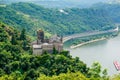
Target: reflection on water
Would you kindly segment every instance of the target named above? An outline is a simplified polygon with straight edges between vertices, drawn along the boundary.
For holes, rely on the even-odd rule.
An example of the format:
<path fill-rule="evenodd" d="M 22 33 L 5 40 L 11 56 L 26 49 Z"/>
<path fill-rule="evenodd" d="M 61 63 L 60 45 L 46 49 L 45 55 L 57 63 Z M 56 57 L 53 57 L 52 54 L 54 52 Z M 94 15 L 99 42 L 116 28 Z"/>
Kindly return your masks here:
<path fill-rule="evenodd" d="M 85 45 L 74 49 L 71 49 L 67 46 L 71 46 L 70 45 L 71 42 L 69 42 L 65 44 L 65 48 L 70 51 L 72 56 L 75 57 L 77 56 L 89 66 L 91 66 L 94 61 L 98 61 L 102 66 L 103 68 L 107 68 L 108 70 L 108 72 L 110 75 L 118 73 L 115 68 L 113 64 L 113 60 L 114 61 L 116 60 L 120 62 L 120 36 L 117 36 L 117 37 L 110 39 L 96 42 Z"/>

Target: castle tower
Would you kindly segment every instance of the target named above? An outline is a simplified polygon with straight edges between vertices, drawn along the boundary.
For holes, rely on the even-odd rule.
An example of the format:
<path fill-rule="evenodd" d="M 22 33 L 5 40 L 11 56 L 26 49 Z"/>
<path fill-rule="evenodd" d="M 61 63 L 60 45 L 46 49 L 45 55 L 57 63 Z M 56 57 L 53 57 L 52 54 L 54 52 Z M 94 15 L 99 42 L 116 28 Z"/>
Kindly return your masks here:
<path fill-rule="evenodd" d="M 61 34 L 60 39 L 61 43 L 63 43 L 63 36 Z"/>
<path fill-rule="evenodd" d="M 44 40 L 44 31 L 40 30 L 38 30 L 37 33 L 37 44 L 40 44 L 42 42 L 43 44 Z"/>

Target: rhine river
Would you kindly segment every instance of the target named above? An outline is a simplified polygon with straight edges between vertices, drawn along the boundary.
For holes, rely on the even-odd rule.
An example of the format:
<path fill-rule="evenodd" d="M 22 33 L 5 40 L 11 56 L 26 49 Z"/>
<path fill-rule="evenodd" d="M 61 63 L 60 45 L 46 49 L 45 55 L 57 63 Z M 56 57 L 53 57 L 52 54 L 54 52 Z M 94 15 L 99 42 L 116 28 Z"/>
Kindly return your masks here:
<path fill-rule="evenodd" d="M 70 51 L 70 54 L 74 57 L 79 57 L 80 59 L 81 60 L 85 63 L 90 67 L 92 64 L 92 63 L 96 61 L 100 63 L 102 67 L 102 69 L 107 68 L 109 76 L 110 75 L 111 75 L 119 73 L 116 69 L 113 64 L 114 61 L 119 61 L 120 64 L 120 34 L 119 36 L 105 40 L 101 41 L 95 42 L 88 44 L 82 46 L 74 49 L 72 49 L 65 47 L 66 49 Z"/>

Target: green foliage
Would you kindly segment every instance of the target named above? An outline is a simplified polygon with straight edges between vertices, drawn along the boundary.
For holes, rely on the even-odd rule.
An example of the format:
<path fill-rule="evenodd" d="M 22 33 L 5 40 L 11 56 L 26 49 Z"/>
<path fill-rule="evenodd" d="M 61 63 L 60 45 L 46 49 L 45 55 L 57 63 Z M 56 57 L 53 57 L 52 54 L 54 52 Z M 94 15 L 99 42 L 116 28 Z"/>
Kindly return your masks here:
<path fill-rule="evenodd" d="M 89 70 L 88 75 L 89 73 L 90 78 L 91 77 L 99 78 L 100 76 L 101 69 L 101 65 L 97 62 L 94 62 Z"/>
<path fill-rule="evenodd" d="M 24 28 L 21 32 L 20 36 L 20 40 L 26 40 L 26 33 Z"/>
<path fill-rule="evenodd" d="M 110 12 L 108 12 L 101 9 L 93 9 L 95 8 L 83 9 L 74 8 L 72 9 L 64 9 L 64 10 L 67 14 L 62 13 L 57 9 L 50 9 L 44 8 L 40 6 L 29 3 L 13 3 L 15 4 L 8 5 L 5 7 L 0 7 L 0 11 L 1 15 L 0 16 L 0 20 L 7 24 L 12 26 L 18 29 L 22 30 L 24 27 L 26 30 L 28 35 L 35 36 L 38 29 L 43 29 L 46 33 L 50 34 L 54 34 L 56 33 L 60 35 L 67 35 L 75 33 L 86 32 L 84 31 L 102 30 L 107 30 L 113 28 L 114 28 L 113 23 L 110 17 L 106 14 Z"/>
<path fill-rule="evenodd" d="M 7 42 L 8 38 L 9 38 L 7 32 L 5 32 L 4 28 L 0 27 L 0 42 Z"/>
<path fill-rule="evenodd" d="M 13 34 L 11 40 L 11 44 L 13 44 L 13 45 L 17 44 L 16 36 Z"/>
<path fill-rule="evenodd" d="M 64 51 L 58 54 L 58 53 L 54 48 L 54 54 L 50 54 L 46 53 L 47 54 L 43 54 L 40 56 L 36 56 L 28 54 L 28 52 L 31 50 L 27 47 L 29 47 L 29 41 L 25 33 L 25 30 L 24 30 L 20 33 L 19 33 L 11 28 L 2 23 L 0 23 L 1 32 L 2 32 L 6 33 L 2 35 L 8 35 L 4 38 L 4 36 L 1 42 L 0 40 L 0 72 L 0 79 L 5 80 L 5 79 L 12 80 L 20 79 L 23 80 L 36 80 L 39 76 L 39 75 L 43 74 L 49 76 L 58 75 L 62 73 L 67 73 L 68 71 L 73 72 L 79 71 L 80 72 L 85 74 L 87 71 L 88 70 L 86 64 L 84 64 L 81 60 L 80 62 L 78 58 L 77 61 L 75 57 L 75 59 L 71 57 L 67 51 Z"/>
<path fill-rule="evenodd" d="M 34 31 L 35 31 L 39 28 L 43 29 L 50 34 L 57 33 L 59 33 L 59 35 L 66 35 L 80 32 L 96 30 L 107 30 L 115 27 L 111 26 L 111 22 L 108 17 L 104 11 L 105 10 L 91 8 L 89 9 L 63 9 L 69 14 L 65 14 L 60 12 L 56 9 L 47 9 L 33 4 L 27 3 L 18 3 L 16 4 L 12 4 L 5 7 L 0 7 L 0 11 L 1 15 L 0 16 L 0 20 L 14 27 L 19 29 L 23 29 L 20 33 L 12 28 L 0 22 L 0 80 L 36 80 L 38 77 L 38 80 L 80 80 L 99 80 L 103 79 L 104 80 L 108 80 L 107 72 L 106 68 L 103 72 L 103 76 L 100 75 L 101 71 L 101 65 L 98 63 L 94 63 L 91 68 L 88 68 L 85 63 L 82 62 L 78 57 L 74 58 L 71 57 L 68 51 L 63 51 L 58 54 L 58 52 L 54 49 L 53 54 L 46 53 L 46 52 L 40 56 L 34 56 L 29 54 L 30 50 L 30 44 L 29 46 L 30 41 L 29 39 L 26 35 L 26 30 L 30 35 L 34 36 L 36 35 Z M 112 80 L 119 80 L 119 75 L 118 75 L 114 77 L 113 76 Z"/>
<path fill-rule="evenodd" d="M 55 75 L 51 77 L 45 76 L 46 75 L 42 75 L 36 80 L 89 80 L 89 79 L 85 77 L 82 73 L 78 72 L 72 73 L 69 73 L 69 72 L 65 74 L 63 73 L 57 76 Z"/>
<path fill-rule="evenodd" d="M 94 8 L 101 9 L 109 14 L 106 14 L 110 17 L 108 18 L 111 18 L 111 21 L 112 19 L 114 23 L 120 23 L 120 18 L 119 20 L 120 16 L 120 4 L 110 4 L 100 3 L 102 4 L 97 4 L 94 6 L 92 7 Z M 115 13 L 116 12 L 118 13 Z"/>
<path fill-rule="evenodd" d="M 2 57 L 0 61 L 1 61 L 0 64 L 1 69 L 3 69 L 3 71 L 0 71 L 5 73 L 0 75 L 3 76 L 0 78 L 4 77 L 5 74 L 12 76 L 14 78 L 20 78 L 18 77 L 20 76 L 16 77 L 13 75 L 12 75 L 13 73 L 14 72 L 19 71 L 20 75 L 24 76 L 24 80 L 29 80 L 27 79 L 31 80 L 29 79 L 36 80 L 39 76 L 39 75 L 43 74 L 49 76 L 58 75 L 62 73 L 67 73 L 68 71 L 70 72 L 74 72 L 78 71 L 84 74 L 87 74 L 87 70 L 88 70 L 85 64 L 81 61 L 80 62 L 78 58 L 77 61 L 75 57 L 75 59 L 70 57 L 70 58 L 66 56 L 65 56 L 62 54 L 54 54 L 56 55 L 50 54 L 44 54 L 40 56 L 35 56 L 27 54 L 14 54 L 14 55 L 11 53 L 6 52 L 2 52 L 1 54 L 0 52 L 0 57 Z M 15 74 L 17 75 L 16 72 Z"/>
<path fill-rule="evenodd" d="M 54 54 L 48 54 L 50 53 L 43 54 L 40 56 L 36 56 L 28 54 L 29 49 L 27 48 L 29 43 L 29 41 L 27 37 L 26 38 L 22 36 L 20 40 L 20 36 L 24 34 L 24 36 L 26 36 L 25 31 L 22 31 L 20 34 L 16 32 L 16 31 L 2 23 L 0 23 L 1 26 L 0 27 L 2 32 L 4 32 L 9 36 L 5 37 L 7 38 L 7 42 L 4 40 L 0 42 L 0 73 L 0 79 L 5 80 L 5 79 L 12 80 L 20 79 L 23 80 L 36 80 L 39 76 L 39 75 L 43 74 L 47 76 L 48 76 L 58 75 L 62 73 L 66 73 L 69 72 L 67 71 L 74 72 L 78 71 L 84 74 L 87 74 L 88 70 L 87 66 L 81 61 L 77 58 L 72 58 L 69 54 L 69 52 L 65 51 L 62 52 L 58 54 L 58 53 L 55 49 L 54 52 L 53 50 Z"/>
<path fill-rule="evenodd" d="M 102 73 L 103 74 L 103 78 L 108 78 L 108 76 L 107 69 L 104 69 Z"/>
<path fill-rule="evenodd" d="M 107 71 L 106 69 L 102 71 L 101 71 L 101 65 L 97 62 L 94 63 L 91 68 L 88 68 L 85 63 L 82 62 L 78 57 L 74 58 L 71 57 L 69 51 L 63 51 L 59 53 L 54 49 L 54 54 L 45 53 L 40 56 L 36 56 L 29 54 L 28 53 L 30 49 L 28 48 L 29 44 L 29 41 L 26 35 L 27 34 L 23 34 L 26 36 L 26 40 L 20 40 L 20 36 L 19 33 L 11 28 L 0 22 L 0 27 L 2 32 L 5 32 L 7 36 L 6 37 L 7 41 L 3 39 L 0 43 L 0 80 L 44 80 L 82 80 L 109 80 L 109 78 L 107 75 Z M 119 80 L 119 77 L 117 76 L 111 78 L 114 80 Z M 101 77 L 101 72 L 104 74 Z M 15 44 L 13 43 L 16 42 Z"/>
<path fill-rule="evenodd" d="M 58 52 L 55 47 L 54 45 L 53 50 L 53 54 L 57 54 Z"/>
<path fill-rule="evenodd" d="M 0 68 L 0 76 L 2 76 L 6 73 L 5 72 L 4 70 Z"/>
<path fill-rule="evenodd" d="M 24 80 L 36 80 L 37 77 L 39 77 L 39 73 L 33 69 L 30 69 L 26 74 L 26 76 Z"/>
<path fill-rule="evenodd" d="M 111 80 L 120 80 L 120 74 L 118 74 L 113 76 L 112 75 Z"/>

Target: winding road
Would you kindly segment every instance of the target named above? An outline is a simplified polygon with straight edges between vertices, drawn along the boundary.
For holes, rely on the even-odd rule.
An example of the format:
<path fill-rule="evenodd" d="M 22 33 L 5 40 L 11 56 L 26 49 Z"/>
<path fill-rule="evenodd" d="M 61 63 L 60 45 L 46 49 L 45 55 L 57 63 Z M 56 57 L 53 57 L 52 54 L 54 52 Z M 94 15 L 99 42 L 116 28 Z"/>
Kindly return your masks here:
<path fill-rule="evenodd" d="M 71 35 L 63 37 L 63 43 L 64 43 L 69 40 L 77 38 L 90 36 L 94 35 L 105 34 L 106 33 L 117 32 L 119 28 L 117 27 L 114 29 L 113 29 L 105 31 L 100 31 L 88 32 L 76 34 Z"/>

